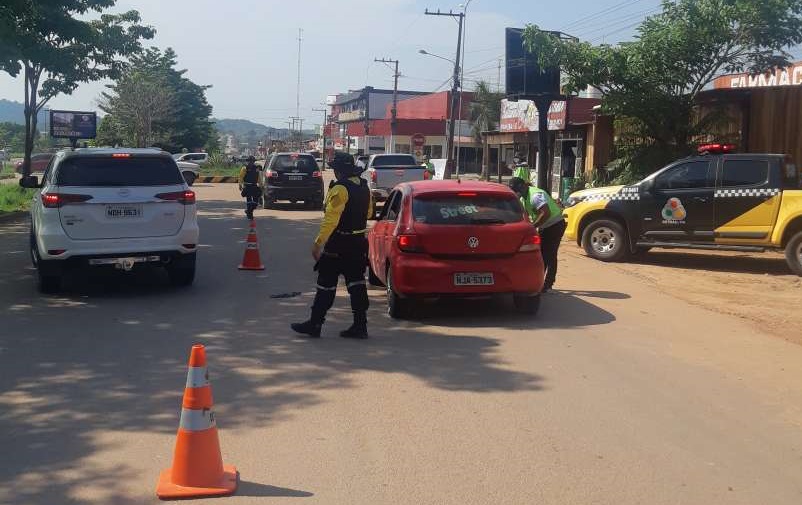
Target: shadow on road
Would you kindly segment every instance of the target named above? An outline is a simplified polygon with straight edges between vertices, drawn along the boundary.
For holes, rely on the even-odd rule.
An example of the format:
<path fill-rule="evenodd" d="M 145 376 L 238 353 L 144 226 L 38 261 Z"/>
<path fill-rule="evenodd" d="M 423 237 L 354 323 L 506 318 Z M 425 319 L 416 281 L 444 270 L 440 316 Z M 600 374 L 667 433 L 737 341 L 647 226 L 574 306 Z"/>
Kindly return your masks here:
<path fill-rule="evenodd" d="M 673 268 L 730 273 L 740 273 L 767 274 L 781 276 L 789 276 L 793 275 L 784 259 L 773 255 L 755 253 L 754 255 L 723 255 L 711 253 L 699 253 L 675 251 L 654 250 L 631 259 L 632 263 Z"/>
<path fill-rule="evenodd" d="M 254 497 L 293 497 L 302 498 L 315 496 L 310 492 L 259 484 L 245 481 L 240 481 L 236 494 L 237 496 Z"/>
<path fill-rule="evenodd" d="M 289 331 L 289 322 L 307 318 L 314 278 L 307 247 L 319 222 L 317 218 L 286 220 L 269 217 L 257 221 L 267 267 L 265 273 L 239 272 L 236 268 L 243 250 L 247 222 L 227 216 L 236 210 L 231 202 L 202 202 L 202 242 L 197 283 L 189 289 L 165 289 L 166 279 L 158 269 L 137 277 L 115 273 L 76 277 L 62 296 L 47 297 L 37 294 L 25 251 L 28 231 L 24 225 L 2 226 L 0 291 L 0 445 L 7 456 L 0 465 L 0 502 L 39 505 L 82 503 L 81 490 L 91 486 L 98 502 L 124 505 L 142 502 L 126 483 L 141 481 L 152 460 L 116 464 L 99 462 L 96 454 L 116 449 L 107 437 L 126 433 L 129 440 L 144 434 L 173 435 L 177 429 L 189 347 L 199 341 L 207 346 L 218 414 L 225 429 L 262 427 L 294 417 L 302 410 L 324 402 L 326 390 L 354 388 L 352 374 L 363 371 L 414 376 L 432 388 L 455 392 L 540 391 L 544 377 L 513 371 L 497 356 L 498 340 L 469 334 L 445 334 L 411 325 L 397 325 L 384 315 L 383 299 L 375 296 L 370 316 L 373 339 L 360 343 L 333 337 L 351 322 L 345 297 L 339 298 L 325 329 L 325 338 L 314 341 L 300 339 Z M 241 495 L 254 496 L 312 496 L 307 492 L 243 482 Z M 140 451 L 168 462 L 173 446 L 141 438 Z M 302 291 L 307 294 L 291 299 L 270 299 L 274 292 Z M 284 241 L 280 249 L 269 244 Z M 521 320 L 522 327 L 537 326 Z"/>

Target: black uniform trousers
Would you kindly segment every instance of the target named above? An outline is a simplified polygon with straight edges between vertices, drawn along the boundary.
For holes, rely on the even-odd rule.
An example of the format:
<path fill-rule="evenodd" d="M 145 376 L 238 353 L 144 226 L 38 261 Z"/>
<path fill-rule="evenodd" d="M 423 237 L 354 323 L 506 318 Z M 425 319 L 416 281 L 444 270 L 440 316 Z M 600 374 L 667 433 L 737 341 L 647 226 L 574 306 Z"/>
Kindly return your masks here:
<path fill-rule="evenodd" d="M 365 274 L 367 265 L 368 243 L 364 235 L 342 235 L 335 232 L 327 244 L 316 267 L 318 271 L 317 290 L 312 309 L 312 323 L 323 324 L 326 314 L 333 304 L 335 299 L 339 277 L 344 275 L 351 302 L 351 307 L 354 314 L 355 321 L 365 322 L 369 304 Z"/>
<path fill-rule="evenodd" d="M 541 243 L 541 250 L 546 272 L 544 289 L 551 289 L 556 280 L 558 265 L 558 252 L 560 244 L 567 227 L 565 220 L 561 221 L 546 228 L 540 229 Z"/>
<path fill-rule="evenodd" d="M 255 184 L 246 183 L 244 189 L 242 190 L 242 194 L 246 199 L 246 213 L 249 218 L 252 218 L 254 210 L 258 208 L 260 199 L 262 195 L 261 189 Z"/>

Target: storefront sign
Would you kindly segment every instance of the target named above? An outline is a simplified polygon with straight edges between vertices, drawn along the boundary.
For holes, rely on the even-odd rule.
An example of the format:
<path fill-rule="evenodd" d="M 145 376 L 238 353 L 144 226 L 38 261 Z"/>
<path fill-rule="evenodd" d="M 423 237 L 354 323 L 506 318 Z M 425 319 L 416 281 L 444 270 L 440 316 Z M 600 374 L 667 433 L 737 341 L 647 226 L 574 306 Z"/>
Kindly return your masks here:
<path fill-rule="evenodd" d="M 779 69 L 773 73 L 762 74 L 758 75 L 742 74 L 728 75 L 717 78 L 714 82 L 715 89 L 730 89 L 751 88 L 774 87 L 798 86 L 802 85 L 802 62 L 798 62 L 792 66 L 785 69 Z"/>
<path fill-rule="evenodd" d="M 500 132 L 533 132 L 539 130 L 538 124 L 539 116 L 535 103 L 529 100 L 509 101 L 505 99 L 501 104 L 501 113 Z M 567 122 L 567 103 L 564 101 L 556 101 L 551 104 L 548 117 L 548 129 L 552 131 L 564 130 Z"/>

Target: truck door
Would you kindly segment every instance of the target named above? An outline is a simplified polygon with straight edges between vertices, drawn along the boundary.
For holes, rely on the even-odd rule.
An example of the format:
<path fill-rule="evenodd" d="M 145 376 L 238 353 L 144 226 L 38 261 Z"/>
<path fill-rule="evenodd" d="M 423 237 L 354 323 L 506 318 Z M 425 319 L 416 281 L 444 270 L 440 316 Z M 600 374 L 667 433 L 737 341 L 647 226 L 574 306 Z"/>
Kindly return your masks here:
<path fill-rule="evenodd" d="M 780 169 L 772 170 L 772 166 L 780 161 L 768 158 L 761 159 L 744 155 L 736 155 L 725 158 L 721 168 L 715 195 L 716 211 L 716 241 L 721 243 L 752 244 L 766 243 L 770 241 L 772 229 L 779 211 L 782 183 Z"/>
<path fill-rule="evenodd" d="M 649 240 L 658 242 L 662 241 L 675 242 L 705 242 L 714 240 L 714 199 L 716 166 L 718 158 L 711 157 L 688 160 L 675 165 L 656 177 L 652 188 L 644 193 L 641 202 L 643 236 Z"/>

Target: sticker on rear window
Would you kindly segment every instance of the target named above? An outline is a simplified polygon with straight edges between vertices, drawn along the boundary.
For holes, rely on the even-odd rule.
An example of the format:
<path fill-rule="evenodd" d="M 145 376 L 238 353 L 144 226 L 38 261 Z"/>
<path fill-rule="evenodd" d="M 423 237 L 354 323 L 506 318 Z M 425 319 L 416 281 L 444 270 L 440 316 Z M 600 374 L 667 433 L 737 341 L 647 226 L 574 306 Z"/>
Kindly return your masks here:
<path fill-rule="evenodd" d="M 463 205 L 465 206 L 445 207 L 440 207 L 440 213 L 443 219 L 450 219 L 473 214 L 477 214 L 479 212 L 478 208 L 474 205 Z"/>

